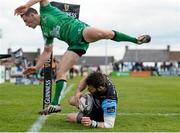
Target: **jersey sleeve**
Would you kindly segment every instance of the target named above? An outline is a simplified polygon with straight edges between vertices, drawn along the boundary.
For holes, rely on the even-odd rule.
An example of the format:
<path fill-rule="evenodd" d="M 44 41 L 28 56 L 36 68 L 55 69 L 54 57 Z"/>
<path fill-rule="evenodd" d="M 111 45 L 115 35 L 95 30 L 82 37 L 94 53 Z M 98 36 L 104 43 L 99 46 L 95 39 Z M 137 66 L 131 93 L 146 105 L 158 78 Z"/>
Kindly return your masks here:
<path fill-rule="evenodd" d="M 116 116 L 117 108 L 117 101 L 115 100 L 109 99 L 107 99 L 102 102 L 102 107 L 104 114 L 104 124 L 105 128 L 113 128 L 114 126 Z"/>
<path fill-rule="evenodd" d="M 44 40 L 44 44 L 45 46 L 49 46 L 53 44 L 53 39 L 54 41 L 53 37 L 49 37 L 43 36 Z"/>

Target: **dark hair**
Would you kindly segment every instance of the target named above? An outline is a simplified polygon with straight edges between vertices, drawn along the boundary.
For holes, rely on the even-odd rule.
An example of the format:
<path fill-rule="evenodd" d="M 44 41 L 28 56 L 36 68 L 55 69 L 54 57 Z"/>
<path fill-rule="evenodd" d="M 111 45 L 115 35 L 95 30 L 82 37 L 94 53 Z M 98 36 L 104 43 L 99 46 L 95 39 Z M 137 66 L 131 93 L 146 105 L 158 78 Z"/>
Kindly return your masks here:
<path fill-rule="evenodd" d="M 87 78 L 86 79 L 86 84 L 89 85 L 93 86 L 95 89 L 99 88 L 100 86 L 105 87 L 106 79 L 106 75 L 103 74 L 99 72 L 94 72 L 90 74 L 89 74 Z"/>
<path fill-rule="evenodd" d="M 32 13 L 38 14 L 39 13 L 35 10 L 37 9 L 31 8 L 29 8 L 25 13 L 21 15 L 21 17 L 25 16 L 23 15 L 28 16 Z"/>

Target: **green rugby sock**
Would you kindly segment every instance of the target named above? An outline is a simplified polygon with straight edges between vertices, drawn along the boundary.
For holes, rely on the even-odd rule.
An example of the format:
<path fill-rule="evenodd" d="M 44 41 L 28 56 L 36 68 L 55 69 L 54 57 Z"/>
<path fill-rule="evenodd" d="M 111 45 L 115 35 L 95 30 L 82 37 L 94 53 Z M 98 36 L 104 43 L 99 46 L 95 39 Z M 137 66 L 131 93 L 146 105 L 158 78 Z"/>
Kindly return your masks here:
<path fill-rule="evenodd" d="M 134 43 L 137 43 L 137 39 L 128 35 L 121 33 L 122 32 L 113 31 L 115 34 L 114 38 L 110 39 L 118 42 L 122 41 L 126 41 Z"/>
<path fill-rule="evenodd" d="M 53 105 L 57 105 L 60 104 L 61 99 L 61 95 L 63 91 L 66 87 L 67 82 L 65 81 L 67 80 L 58 80 L 57 82 L 56 80 L 56 85 L 55 94 L 53 100 L 51 104 Z"/>

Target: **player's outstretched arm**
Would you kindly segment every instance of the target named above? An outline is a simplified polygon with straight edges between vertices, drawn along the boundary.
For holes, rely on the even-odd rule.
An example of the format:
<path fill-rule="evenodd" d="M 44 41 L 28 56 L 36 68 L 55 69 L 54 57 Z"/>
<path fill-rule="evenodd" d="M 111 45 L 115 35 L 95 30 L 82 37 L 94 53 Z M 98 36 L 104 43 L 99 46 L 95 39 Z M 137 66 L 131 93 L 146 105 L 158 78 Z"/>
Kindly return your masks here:
<path fill-rule="evenodd" d="M 90 119 L 90 117 L 82 117 L 81 122 L 82 125 L 86 126 L 90 126 L 94 128 L 113 128 L 114 127 L 115 117 L 111 117 L 107 118 L 104 122 L 98 122 Z"/>
<path fill-rule="evenodd" d="M 52 45 L 50 46 L 46 46 L 45 45 L 44 50 L 38 59 L 36 66 L 35 65 L 36 70 L 40 69 L 44 64 L 50 57 L 52 52 L 53 46 Z"/>
<path fill-rule="evenodd" d="M 87 86 L 85 81 L 86 79 L 86 77 L 84 77 L 79 83 L 74 95 L 75 101 L 75 105 L 78 105 L 79 103 L 79 99 L 81 96 L 82 95 L 81 91 L 83 91 L 86 87 Z"/>
<path fill-rule="evenodd" d="M 106 128 L 104 124 L 104 122 L 98 122 L 90 119 L 90 117 L 82 117 L 81 122 L 82 125 L 86 126 L 90 126 L 94 128 Z"/>
<path fill-rule="evenodd" d="M 87 77 L 84 77 L 79 83 L 77 88 L 75 92 L 75 96 L 79 94 L 77 93 L 79 93 L 85 89 L 86 87 L 87 86 L 85 81 Z"/>
<path fill-rule="evenodd" d="M 15 9 L 14 14 L 15 15 L 21 15 L 25 13 L 28 9 L 29 8 L 35 4 L 39 2 L 41 6 L 47 6 L 45 5 L 49 4 L 49 0 L 29 0 L 25 5 L 19 6 L 19 7 Z"/>
<path fill-rule="evenodd" d="M 45 62 L 49 59 L 52 52 L 52 47 L 54 46 L 45 46 L 44 50 L 40 56 L 36 65 L 36 66 L 29 67 L 24 70 L 23 74 L 25 75 L 29 75 L 34 73 L 43 66 Z"/>

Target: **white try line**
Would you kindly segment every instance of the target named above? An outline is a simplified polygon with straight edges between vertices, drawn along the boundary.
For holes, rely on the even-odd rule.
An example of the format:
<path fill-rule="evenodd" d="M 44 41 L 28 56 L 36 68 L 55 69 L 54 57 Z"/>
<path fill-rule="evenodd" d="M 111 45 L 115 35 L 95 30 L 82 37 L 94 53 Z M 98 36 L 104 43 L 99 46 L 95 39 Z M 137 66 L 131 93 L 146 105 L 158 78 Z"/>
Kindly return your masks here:
<path fill-rule="evenodd" d="M 164 117 L 169 116 L 180 116 L 180 113 L 117 113 L 118 116 L 166 116 Z M 58 113 L 54 115 L 59 115 L 62 116 L 60 115 L 64 116 L 69 114 L 67 113 Z"/>
<path fill-rule="evenodd" d="M 49 115 L 41 115 L 41 117 L 40 115 L 36 121 L 35 121 L 31 127 L 27 132 L 39 132 L 45 122 L 48 118 Z M 73 84 L 69 86 L 65 89 L 65 90 L 63 94 L 62 99 L 64 98 L 67 93 L 71 90 L 74 85 Z"/>
<path fill-rule="evenodd" d="M 137 113 L 133 112 L 135 113 L 131 112 L 133 113 L 119 113 L 116 115 L 127 116 L 180 116 L 180 113 Z"/>

